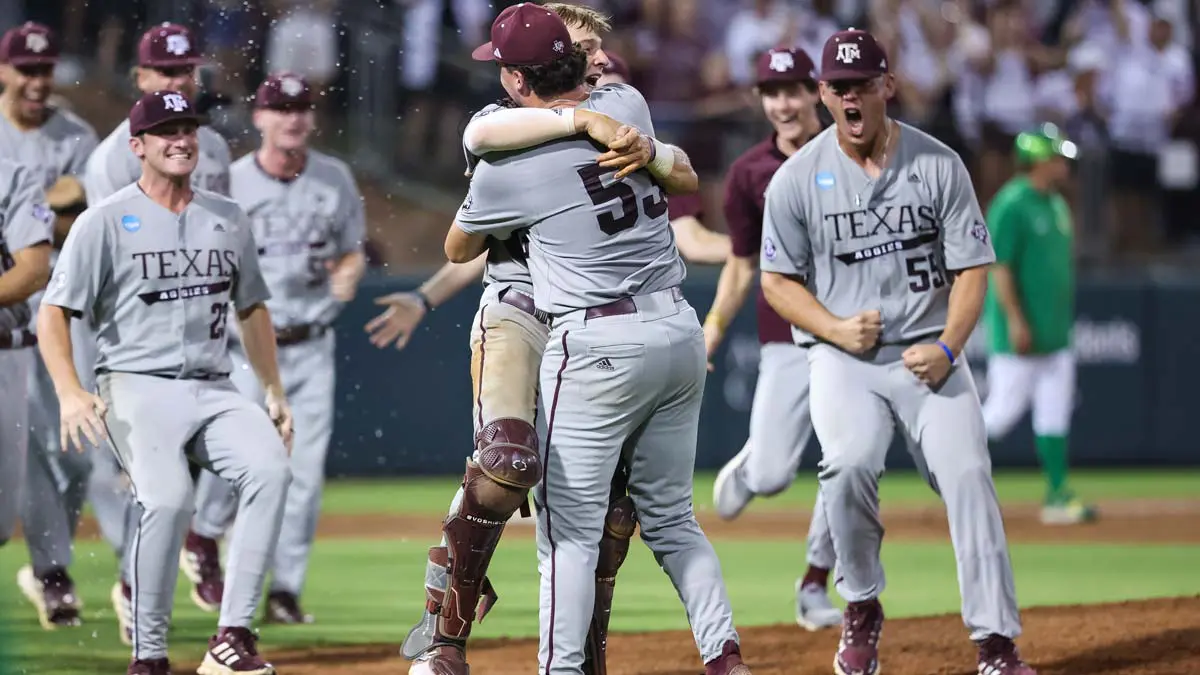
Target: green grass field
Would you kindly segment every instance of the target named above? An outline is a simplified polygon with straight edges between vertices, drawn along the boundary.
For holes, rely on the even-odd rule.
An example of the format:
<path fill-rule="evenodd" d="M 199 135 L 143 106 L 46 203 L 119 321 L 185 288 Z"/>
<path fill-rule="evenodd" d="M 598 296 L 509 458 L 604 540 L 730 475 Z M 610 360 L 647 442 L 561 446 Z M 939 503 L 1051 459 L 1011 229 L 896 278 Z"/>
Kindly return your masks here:
<path fill-rule="evenodd" d="M 421 583 L 428 540 L 386 539 L 385 532 L 376 539 L 332 539 L 317 543 L 304 604 L 318 618 L 315 626 L 263 628 L 264 646 L 268 654 L 284 648 L 334 644 L 385 643 L 397 646 L 423 603 Z M 1011 547 L 1019 593 L 1023 606 L 1087 603 L 1199 594 L 1195 570 L 1200 568 L 1200 545 L 1016 544 Z M 129 650 L 119 643 L 108 599 L 116 564 L 104 544 L 90 541 L 79 544 L 72 572 L 86 605 L 86 624 L 79 629 L 44 632 L 12 581 L 27 556 L 22 542 L 11 543 L 0 555 L 0 633 L 15 653 L 16 672 L 61 675 L 124 672 Z M 716 542 L 739 626 L 792 622 L 792 585 L 803 564 L 802 532 L 793 540 Z M 950 544 L 888 540 L 884 549 L 890 585 L 884 596 L 889 618 L 957 612 L 959 599 Z M 686 618 L 671 586 L 643 546 L 635 545 L 619 579 L 612 629 L 620 631 L 687 629 Z M 473 635 L 480 637 L 537 635 L 537 572 L 532 540 L 524 536 L 503 542 L 490 571 L 503 599 Z M 439 514 L 454 488 L 454 480 L 351 481 L 330 483 L 325 494 L 326 514 L 408 513 Z M 1163 472 L 1079 473 L 1074 480 L 1077 491 L 1091 499 L 1200 499 L 1200 470 Z M 188 599 L 186 583 L 181 576 L 171 639 L 173 661 L 198 661 L 216 617 L 200 613 Z M 881 486 L 883 506 L 936 504 L 935 498 L 914 474 L 888 474 Z M 1037 501 L 1043 488 L 1036 474 L 1004 473 L 997 475 L 997 487 L 1005 504 Z M 758 501 L 752 511 L 810 509 L 813 496 L 812 480 L 773 499 Z M 697 479 L 698 510 L 708 510 L 712 475 Z"/>

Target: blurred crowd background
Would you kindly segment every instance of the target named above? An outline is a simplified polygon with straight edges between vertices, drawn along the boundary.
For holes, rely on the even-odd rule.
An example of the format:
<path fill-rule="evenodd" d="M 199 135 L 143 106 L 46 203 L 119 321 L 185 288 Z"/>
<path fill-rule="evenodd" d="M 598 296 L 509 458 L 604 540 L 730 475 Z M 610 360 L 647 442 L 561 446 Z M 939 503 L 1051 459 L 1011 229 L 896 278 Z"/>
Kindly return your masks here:
<path fill-rule="evenodd" d="M 782 44 L 801 46 L 817 59 L 826 37 L 842 27 L 867 27 L 884 41 L 900 84 L 893 115 L 934 134 L 958 150 L 969 163 L 983 205 L 1013 173 L 1012 148 L 1015 134 L 1047 120 L 1059 124 L 1081 149 L 1070 197 L 1075 210 L 1082 265 L 1187 264 L 1200 260 L 1200 192 L 1197 179 L 1200 114 L 1195 83 L 1200 0 L 578 0 L 612 15 L 614 29 L 603 45 L 629 63 L 633 83 L 649 100 L 659 137 L 687 149 L 704 181 L 705 225 L 721 231 L 721 177 L 734 157 L 770 132 L 750 88 L 753 58 L 763 49 Z M 472 0 L 0 0 L 0 21 L 4 28 L 30 18 L 59 30 L 67 53 L 58 80 L 80 92 L 125 93 L 136 40 L 147 25 L 170 19 L 193 27 L 212 61 L 204 70 L 204 104 L 235 145 L 249 134 L 245 99 L 267 72 L 285 69 L 305 74 L 324 93 L 319 144 L 341 154 L 394 199 L 385 227 L 373 227 L 373 241 L 381 250 L 402 251 L 406 266 L 436 265 L 441 261 L 440 236 L 465 188 L 460 135 L 470 113 L 501 95 L 492 65 L 471 62 L 468 51 L 486 39 L 490 21 L 511 2 Z M 429 210 L 430 227 L 411 226 L 407 215 Z"/>

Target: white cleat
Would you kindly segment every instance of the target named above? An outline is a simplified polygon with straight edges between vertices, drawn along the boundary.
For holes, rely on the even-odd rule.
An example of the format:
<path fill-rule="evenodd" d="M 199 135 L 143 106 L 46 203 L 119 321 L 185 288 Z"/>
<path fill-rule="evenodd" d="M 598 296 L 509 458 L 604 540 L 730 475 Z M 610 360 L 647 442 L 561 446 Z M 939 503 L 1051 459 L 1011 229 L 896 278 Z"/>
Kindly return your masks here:
<path fill-rule="evenodd" d="M 799 626 L 810 632 L 814 632 L 841 625 L 843 621 L 843 611 L 833 606 L 826 589 L 814 584 L 804 585 L 802 578 L 795 583 L 796 601 L 796 621 Z"/>
<path fill-rule="evenodd" d="M 725 520 L 732 520 L 738 517 L 755 496 L 746 485 L 740 474 L 740 470 L 750 455 L 748 446 L 740 452 L 722 467 L 714 481 L 713 498 L 714 507 L 719 517 Z"/>

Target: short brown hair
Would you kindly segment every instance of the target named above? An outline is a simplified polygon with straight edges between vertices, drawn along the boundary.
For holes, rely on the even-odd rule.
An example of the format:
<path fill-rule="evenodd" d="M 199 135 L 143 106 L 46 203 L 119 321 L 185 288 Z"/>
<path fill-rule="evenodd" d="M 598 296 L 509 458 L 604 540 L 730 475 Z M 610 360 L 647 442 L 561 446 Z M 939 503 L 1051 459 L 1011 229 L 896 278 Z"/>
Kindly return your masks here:
<path fill-rule="evenodd" d="M 592 8 L 586 6 L 556 2 L 544 3 L 543 6 L 559 15 L 563 22 L 569 26 L 577 27 L 600 35 L 612 31 L 612 25 L 609 16 Z"/>

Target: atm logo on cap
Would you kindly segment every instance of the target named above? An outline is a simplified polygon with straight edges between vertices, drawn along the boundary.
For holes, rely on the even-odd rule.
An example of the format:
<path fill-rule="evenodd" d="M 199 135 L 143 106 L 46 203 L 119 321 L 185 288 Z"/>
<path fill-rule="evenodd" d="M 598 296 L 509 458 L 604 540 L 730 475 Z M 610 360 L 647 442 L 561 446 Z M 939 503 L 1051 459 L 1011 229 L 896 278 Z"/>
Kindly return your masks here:
<path fill-rule="evenodd" d="M 778 52 L 771 52 L 770 57 L 769 66 L 770 70 L 781 73 L 791 71 L 795 66 L 795 61 L 792 53 L 784 51 Z"/>
<path fill-rule="evenodd" d="M 861 57 L 860 46 L 856 43 L 839 43 L 836 58 L 840 62 L 847 64 L 857 62 Z"/>
<path fill-rule="evenodd" d="M 187 110 L 188 108 L 187 100 L 180 94 L 165 94 L 163 97 L 164 104 L 167 109 L 174 112 L 181 112 Z"/>

